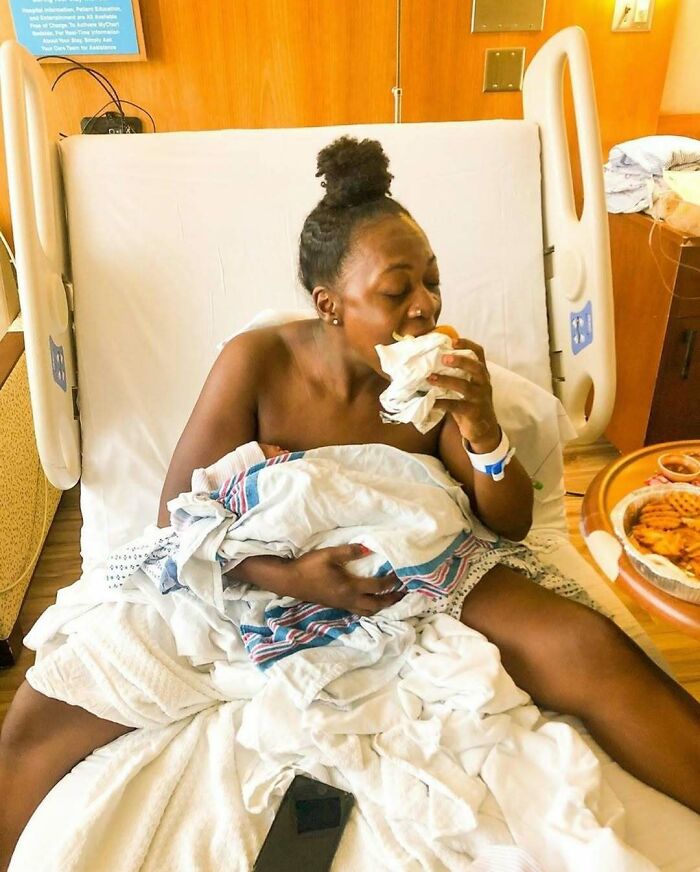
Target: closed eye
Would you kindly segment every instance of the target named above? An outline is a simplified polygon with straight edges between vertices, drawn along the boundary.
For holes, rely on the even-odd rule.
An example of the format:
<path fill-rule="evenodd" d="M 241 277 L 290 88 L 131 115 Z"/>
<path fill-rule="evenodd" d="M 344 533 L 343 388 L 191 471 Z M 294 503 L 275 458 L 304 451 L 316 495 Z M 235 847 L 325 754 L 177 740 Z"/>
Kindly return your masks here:
<path fill-rule="evenodd" d="M 404 298 L 411 292 L 411 287 L 408 283 L 403 289 L 398 291 L 394 290 L 387 290 L 380 292 L 385 296 L 397 299 Z"/>

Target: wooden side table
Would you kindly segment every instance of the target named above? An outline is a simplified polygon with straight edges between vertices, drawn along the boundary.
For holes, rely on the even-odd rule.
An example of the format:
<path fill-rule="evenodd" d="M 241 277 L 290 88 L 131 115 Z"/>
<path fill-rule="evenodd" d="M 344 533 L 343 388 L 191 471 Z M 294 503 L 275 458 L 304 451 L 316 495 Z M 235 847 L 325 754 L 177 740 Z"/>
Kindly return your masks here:
<path fill-rule="evenodd" d="M 582 503 L 581 529 L 588 548 L 596 562 L 608 578 L 615 583 L 651 614 L 664 620 L 688 635 L 700 640 L 700 604 L 688 603 L 659 590 L 636 570 L 613 531 L 610 514 L 615 505 L 630 492 L 645 486 L 645 481 L 658 471 L 657 460 L 660 454 L 670 451 L 700 456 L 700 439 L 665 443 L 645 447 L 625 455 L 614 461 L 598 473 L 587 490 Z"/>
<path fill-rule="evenodd" d="M 691 237 L 662 224 L 655 227 L 649 216 L 639 213 L 609 215 L 614 308 L 617 386 L 614 410 L 606 431 L 607 438 L 623 453 L 643 446 L 673 440 L 700 439 L 700 268 L 700 237 Z"/>

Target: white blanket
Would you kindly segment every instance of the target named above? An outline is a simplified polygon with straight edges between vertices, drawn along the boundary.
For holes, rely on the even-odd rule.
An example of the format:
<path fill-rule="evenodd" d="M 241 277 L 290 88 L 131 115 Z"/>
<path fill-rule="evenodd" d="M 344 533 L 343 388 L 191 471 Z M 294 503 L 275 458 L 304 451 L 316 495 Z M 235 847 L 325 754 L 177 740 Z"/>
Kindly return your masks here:
<path fill-rule="evenodd" d="M 356 674 L 357 700 L 343 710 L 318 701 L 303 708 L 282 675 L 264 675 L 249 664 L 241 646 L 221 647 L 218 661 L 197 668 L 175 650 L 171 624 L 191 625 L 194 638 L 208 625 L 212 646 L 221 645 L 222 629 L 213 612 L 173 607 L 177 598 L 162 597 L 145 577 L 125 600 L 100 604 L 67 622 L 58 631 L 67 640 L 42 657 L 28 678 L 37 690 L 142 729 L 121 738 L 106 767 L 95 766 L 95 775 L 66 811 L 59 839 L 47 849 L 43 870 L 62 872 L 244 869 L 250 869 L 286 786 L 296 770 L 352 791 L 358 800 L 352 823 L 342 843 L 336 869 L 467 870 L 481 856 L 479 869 L 503 869 L 502 856 L 484 866 L 492 848 L 516 844 L 542 870 L 650 870 L 655 868 L 619 840 L 623 809 L 601 779 L 598 761 L 576 732 L 566 725 L 541 723 L 536 709 L 502 670 L 497 650 L 476 632 L 445 616 L 432 616 L 417 626 L 416 639 L 397 678 L 371 693 L 363 693 L 363 675 Z M 63 596 L 65 609 L 85 598 L 75 590 Z M 295 655 L 301 669 L 305 655 Z"/>
<path fill-rule="evenodd" d="M 119 739 L 107 766 L 95 767 L 95 778 L 76 797 L 41 869 L 68 872 L 86 870 L 197 870 L 250 869 L 284 790 L 297 770 L 352 791 L 358 800 L 347 834 L 343 838 L 335 868 L 401 870 L 652 870 L 655 867 L 621 841 L 622 807 L 602 781 L 597 758 L 569 725 L 544 723 L 525 693 L 515 686 L 501 666 L 497 649 L 478 633 L 443 615 L 420 616 L 420 611 L 401 604 L 410 617 L 371 624 L 373 642 L 387 636 L 376 649 L 381 655 L 349 669 L 328 668 L 332 647 L 310 648 L 283 659 L 265 672 L 253 666 L 229 616 L 209 587 L 166 594 L 141 569 L 119 586 L 111 586 L 99 570 L 59 594 L 58 603 L 43 615 L 27 639 L 38 660 L 26 677 L 37 691 L 138 729 Z M 209 567 L 202 573 L 187 563 L 195 556 L 206 565 L 203 551 L 187 549 L 188 559 L 180 563 L 180 581 L 195 583 L 221 576 L 216 556 L 224 537 L 230 557 L 252 540 L 232 534 L 243 527 L 229 515 L 209 551 Z M 453 537 L 445 512 L 446 531 L 434 526 L 432 535 L 412 546 L 407 538 L 403 548 L 440 548 L 440 536 Z M 282 532 L 299 528 L 299 517 L 284 527 L 284 512 L 269 547 L 279 553 L 290 547 Z M 393 543 L 383 540 L 378 523 L 371 543 L 383 561 Z M 374 477 L 392 476 L 391 452 L 382 454 Z M 440 477 L 428 464 L 423 473 L 426 487 L 436 487 Z M 363 490 L 357 487 L 343 511 L 353 513 Z M 323 493 L 306 513 L 319 523 Z M 413 510 L 426 520 L 432 510 L 428 499 Z M 260 480 L 258 497 L 278 486 L 270 474 L 268 487 Z M 449 505 L 458 506 L 459 497 L 447 495 L 451 485 L 443 480 Z M 397 489 L 387 491 L 388 509 L 392 513 Z M 327 497 L 327 513 L 340 511 Z M 351 529 L 361 542 L 367 530 Z"/>

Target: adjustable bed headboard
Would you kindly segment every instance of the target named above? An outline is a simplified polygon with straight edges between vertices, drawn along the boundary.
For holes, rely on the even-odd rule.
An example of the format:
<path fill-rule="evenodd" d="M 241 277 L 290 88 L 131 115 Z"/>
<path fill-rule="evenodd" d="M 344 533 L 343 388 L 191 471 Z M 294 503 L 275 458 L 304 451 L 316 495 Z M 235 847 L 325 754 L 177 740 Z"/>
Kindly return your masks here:
<path fill-rule="evenodd" d="M 295 244 L 303 218 L 322 193 L 314 176 L 316 152 L 342 132 L 379 138 L 388 152 L 395 180 L 393 191 L 427 230 L 440 260 L 445 300 L 444 316 L 485 346 L 489 358 L 558 393 L 583 442 L 596 439 L 608 421 L 614 395 L 614 358 L 609 255 L 596 114 L 586 40 L 580 28 L 567 28 L 548 41 L 529 64 L 524 87 L 525 120 L 181 133 L 129 136 L 73 136 L 58 142 L 57 128 L 50 126 L 51 96 L 38 63 L 17 43 L 5 42 L 0 50 L 0 79 L 16 254 L 33 407 L 40 454 L 49 479 L 61 488 L 71 487 L 82 473 L 84 488 L 103 488 L 106 468 L 128 488 L 137 480 L 153 501 L 173 447 L 214 356 L 216 343 L 264 308 L 296 308 L 307 303 L 295 280 Z M 562 106 L 563 68 L 568 60 L 576 110 L 585 199 L 581 221 L 576 218 Z M 596 390 L 589 417 L 583 406 L 592 383 Z M 105 495 L 103 513 L 100 522 L 109 527 L 109 498 Z M 79 400 L 80 421 L 73 416 Z"/>

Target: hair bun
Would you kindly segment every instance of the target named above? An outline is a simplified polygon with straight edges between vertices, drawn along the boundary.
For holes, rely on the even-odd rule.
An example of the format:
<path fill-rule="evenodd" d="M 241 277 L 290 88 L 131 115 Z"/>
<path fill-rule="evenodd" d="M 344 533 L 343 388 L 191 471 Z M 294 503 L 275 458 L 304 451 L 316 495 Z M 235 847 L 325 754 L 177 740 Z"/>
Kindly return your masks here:
<path fill-rule="evenodd" d="M 348 136 L 343 136 L 328 145 L 318 154 L 316 177 L 324 177 L 322 184 L 327 191 L 322 201 L 325 205 L 335 208 L 344 208 L 379 199 L 389 194 L 392 176 L 388 171 L 389 160 L 378 141 L 367 139 L 360 141 Z"/>

